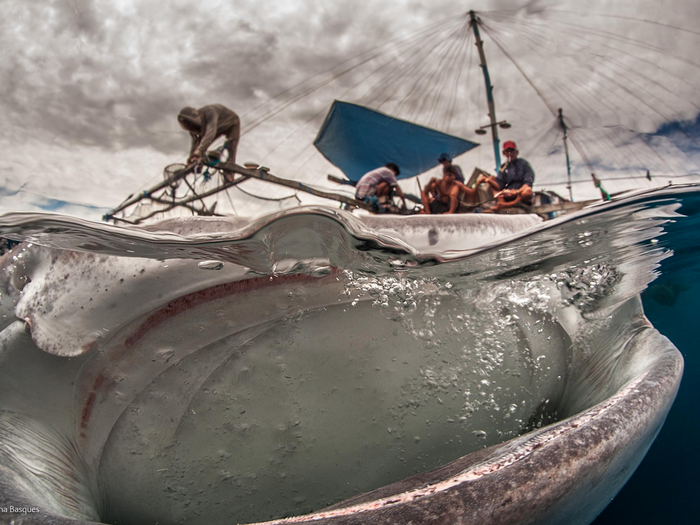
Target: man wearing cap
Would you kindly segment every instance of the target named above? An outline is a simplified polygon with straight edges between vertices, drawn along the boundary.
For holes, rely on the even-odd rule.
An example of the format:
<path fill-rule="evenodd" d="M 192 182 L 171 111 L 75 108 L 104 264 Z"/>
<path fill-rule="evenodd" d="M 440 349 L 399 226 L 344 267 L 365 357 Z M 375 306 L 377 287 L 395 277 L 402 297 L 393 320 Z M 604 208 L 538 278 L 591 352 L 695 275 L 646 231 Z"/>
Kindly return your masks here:
<path fill-rule="evenodd" d="M 181 127 L 190 133 L 191 139 L 191 147 L 187 163 L 198 162 L 205 156 L 207 149 L 219 136 L 226 136 L 224 148 L 228 150 L 228 162 L 235 162 L 237 147 L 240 135 L 240 119 L 236 113 L 220 104 L 211 104 L 198 109 L 186 107 L 181 110 L 177 118 Z"/>
<path fill-rule="evenodd" d="M 373 205 L 376 209 L 380 210 L 378 199 L 382 197 L 393 197 L 394 188 L 402 200 L 404 209 L 406 207 L 406 203 L 404 194 L 399 186 L 396 178 L 400 173 L 399 167 L 394 163 L 389 162 L 383 167 L 378 168 L 367 173 L 361 177 L 356 186 L 355 198 Z"/>
<path fill-rule="evenodd" d="M 465 183 L 465 179 L 460 166 L 452 164 L 452 159 L 450 155 L 446 153 L 442 153 L 438 159 L 439 163 L 443 165 L 443 175 L 445 174 L 448 167 L 451 166 L 456 169 L 455 174 L 455 180 L 463 184 Z"/>
<path fill-rule="evenodd" d="M 498 175 L 487 177 L 482 174 L 477 179 L 477 186 L 484 181 L 491 186 L 493 190 L 497 192 L 497 205 L 489 211 L 493 211 L 509 208 L 522 204 L 529 205 L 532 201 L 534 177 L 534 173 L 530 165 L 525 159 L 519 158 L 516 144 L 512 141 L 506 141 L 503 145 L 503 152 L 507 161 L 502 165 Z"/>

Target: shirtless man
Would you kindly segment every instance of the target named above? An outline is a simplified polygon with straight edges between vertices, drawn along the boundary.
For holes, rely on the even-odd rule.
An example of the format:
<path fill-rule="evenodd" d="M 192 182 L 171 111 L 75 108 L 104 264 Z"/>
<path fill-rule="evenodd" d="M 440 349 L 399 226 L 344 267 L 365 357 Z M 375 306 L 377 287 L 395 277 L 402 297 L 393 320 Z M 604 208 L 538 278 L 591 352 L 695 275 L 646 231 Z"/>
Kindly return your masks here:
<path fill-rule="evenodd" d="M 420 213 L 429 214 L 454 214 L 458 208 L 459 202 L 459 196 L 462 191 L 470 196 L 476 195 L 476 190 L 469 188 L 460 182 L 456 181 L 456 170 L 454 166 L 445 166 L 444 171 L 443 178 L 439 180 L 433 178 L 425 187 L 421 193 L 421 201 L 423 205 L 423 211 Z"/>

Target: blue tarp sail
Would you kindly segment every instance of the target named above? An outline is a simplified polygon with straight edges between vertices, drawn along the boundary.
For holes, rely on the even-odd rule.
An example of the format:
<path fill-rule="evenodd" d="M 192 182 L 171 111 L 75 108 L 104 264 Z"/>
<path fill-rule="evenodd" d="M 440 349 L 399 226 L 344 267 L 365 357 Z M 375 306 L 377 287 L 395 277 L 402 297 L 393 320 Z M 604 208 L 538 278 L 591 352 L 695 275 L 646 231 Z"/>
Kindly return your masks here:
<path fill-rule="evenodd" d="M 357 182 L 366 173 L 389 162 L 394 162 L 399 166 L 401 174 L 397 179 L 406 179 L 420 174 L 438 165 L 438 158 L 441 153 L 447 153 L 453 158 L 479 145 L 476 143 L 429 128 L 398 119 L 363 106 L 335 100 L 315 140 L 314 144 L 321 154 L 337 167 L 352 181 Z"/>

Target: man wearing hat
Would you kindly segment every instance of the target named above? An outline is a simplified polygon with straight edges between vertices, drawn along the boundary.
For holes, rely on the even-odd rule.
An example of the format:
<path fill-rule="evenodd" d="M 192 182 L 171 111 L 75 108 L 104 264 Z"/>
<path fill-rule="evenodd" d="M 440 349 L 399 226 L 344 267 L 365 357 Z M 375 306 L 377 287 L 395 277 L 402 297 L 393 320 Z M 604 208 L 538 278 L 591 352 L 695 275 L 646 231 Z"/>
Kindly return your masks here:
<path fill-rule="evenodd" d="M 534 180 L 534 171 L 526 160 L 518 157 L 518 150 L 514 141 L 506 141 L 503 145 L 503 151 L 506 161 L 501 167 L 497 177 L 480 175 L 477 179 L 477 187 L 480 183 L 485 182 L 490 185 L 496 193 L 497 205 L 489 211 L 496 211 L 500 209 L 510 208 L 520 204 L 531 204 L 533 192 L 532 187 Z"/>
<path fill-rule="evenodd" d="M 448 167 L 451 166 L 457 171 L 454 171 L 455 175 L 455 180 L 463 184 L 465 183 L 465 179 L 461 169 L 458 165 L 453 165 L 451 156 L 447 153 L 443 153 L 439 156 L 438 160 L 443 167 L 443 175 L 445 174 Z"/>
<path fill-rule="evenodd" d="M 191 139 L 191 147 L 187 163 L 201 161 L 205 155 L 208 147 L 220 136 L 226 136 L 224 148 L 228 150 L 228 162 L 235 162 L 237 147 L 240 135 L 240 119 L 236 113 L 220 104 L 211 104 L 198 109 L 186 107 L 181 110 L 177 118 L 181 127 L 190 133 Z"/>

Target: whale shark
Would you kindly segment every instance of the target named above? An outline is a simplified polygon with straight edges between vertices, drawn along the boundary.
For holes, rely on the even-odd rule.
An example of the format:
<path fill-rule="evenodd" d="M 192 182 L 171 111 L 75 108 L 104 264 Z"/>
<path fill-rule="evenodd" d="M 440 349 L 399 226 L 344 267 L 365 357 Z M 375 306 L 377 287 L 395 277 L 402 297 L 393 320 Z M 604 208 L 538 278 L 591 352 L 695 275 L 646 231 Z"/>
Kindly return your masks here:
<path fill-rule="evenodd" d="M 117 227 L 49 214 L 9 214 L 0 218 L 0 234 L 26 242 L 0 258 L 0 378 L 0 516 L 15 523 L 45 524 L 108 523 L 373 523 L 586 524 L 597 516 L 630 477 L 658 433 L 674 399 L 683 371 L 682 355 L 645 318 L 638 294 L 654 279 L 653 270 L 668 254 L 653 243 L 678 206 L 634 202 L 605 212 L 589 211 L 544 225 L 534 217 L 476 215 L 430 219 L 357 218 L 322 206 L 285 212 L 256 220 L 208 218 L 174 219 L 139 228 Z"/>

